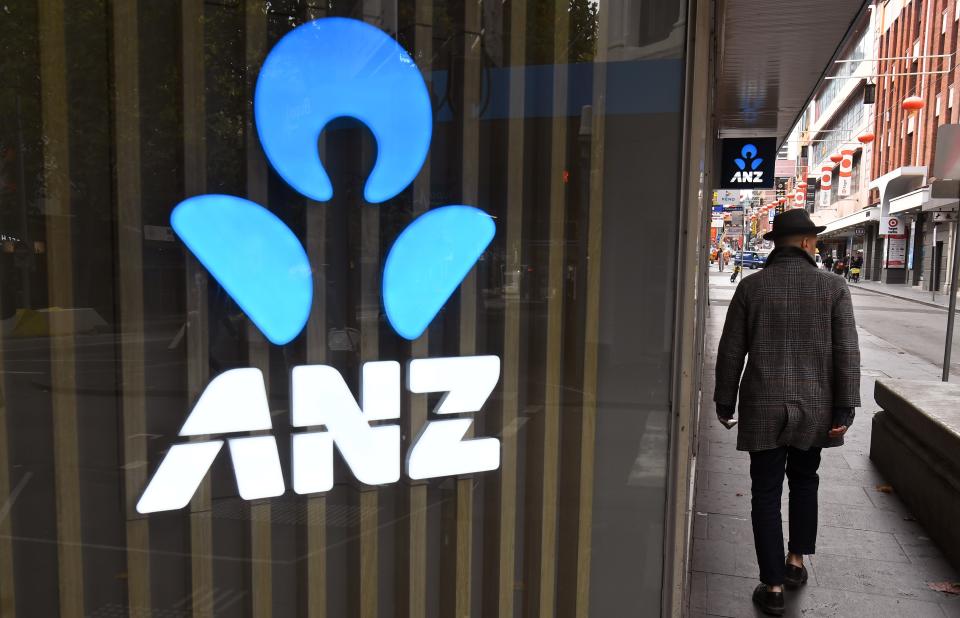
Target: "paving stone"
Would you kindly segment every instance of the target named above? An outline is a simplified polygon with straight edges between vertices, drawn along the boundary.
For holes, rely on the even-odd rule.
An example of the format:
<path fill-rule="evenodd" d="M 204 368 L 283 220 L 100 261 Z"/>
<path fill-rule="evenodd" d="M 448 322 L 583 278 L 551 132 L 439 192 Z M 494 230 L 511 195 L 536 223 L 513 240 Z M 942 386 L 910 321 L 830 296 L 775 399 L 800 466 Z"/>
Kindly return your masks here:
<path fill-rule="evenodd" d="M 759 574 L 755 550 L 752 544 L 736 543 L 713 540 L 701 540 L 695 546 L 693 556 L 693 570 L 702 572 L 758 578 Z"/>
<path fill-rule="evenodd" d="M 739 496 L 735 492 L 724 490 L 720 491 L 706 490 L 698 494 L 696 502 L 696 509 L 698 512 L 726 514 L 731 515 L 749 515 L 750 511 L 750 497 L 746 494 Z"/>
<path fill-rule="evenodd" d="M 873 470 L 874 466 L 868 455 L 864 454 L 859 454 L 852 452 L 846 452 L 842 454 L 843 458 L 851 469 L 866 470 Z"/>
<path fill-rule="evenodd" d="M 856 485 L 845 485 L 828 481 L 826 482 L 821 482 L 818 491 L 818 496 L 819 504 L 824 504 L 829 503 L 834 504 L 865 507 L 871 507 L 872 504 L 866 494 L 863 487 Z"/>
<path fill-rule="evenodd" d="M 878 486 L 884 486 L 885 483 L 871 488 L 869 487 L 864 488 L 867 495 L 874 507 L 879 509 L 897 512 L 904 516 L 909 514 L 907 507 L 893 490 L 889 493 L 877 490 Z"/>
<path fill-rule="evenodd" d="M 708 516 L 707 534 L 707 538 L 714 540 L 718 540 L 739 543 L 749 543 L 752 548 L 753 540 L 752 525 L 749 516 L 736 516 L 712 514 Z"/>
<path fill-rule="evenodd" d="M 853 618 L 901 618 L 905 616 L 912 618 L 943 618 L 943 611 L 938 603 L 896 597 L 861 593 L 808 585 L 799 589 L 786 591 L 786 616 Z M 707 607 L 710 614 L 739 618 L 762 615 L 751 602 L 751 594 L 758 582 L 754 579 L 715 574 L 707 574 Z"/>
<path fill-rule="evenodd" d="M 749 476 L 742 474 L 734 474 L 723 472 L 708 472 L 709 484 L 709 490 L 718 491 L 724 490 L 749 494 L 751 485 L 751 480 Z"/>
<path fill-rule="evenodd" d="M 944 613 L 947 618 L 960 618 L 960 602 L 953 601 L 955 602 L 947 602 L 941 603 L 941 607 Z"/>
<path fill-rule="evenodd" d="M 922 531 L 915 533 L 896 533 L 894 536 L 905 553 L 911 561 L 919 563 L 928 560 L 944 561 L 944 556 L 942 552 L 927 534 Z"/>
<path fill-rule="evenodd" d="M 710 455 L 698 457 L 697 466 L 712 472 L 720 472 L 744 475 L 749 476 L 749 459 L 746 457 L 720 457 Z"/>
<path fill-rule="evenodd" d="M 817 562 L 821 586 L 842 590 L 941 603 L 945 600 L 944 594 L 929 589 L 927 582 L 941 581 L 939 575 L 918 570 L 918 565 L 907 563 L 842 556 L 832 556 L 828 559 L 819 555 Z"/>
<path fill-rule="evenodd" d="M 711 456 L 719 456 L 744 459 L 749 461 L 749 453 L 736 450 L 736 445 L 735 440 L 711 440 L 709 443 L 709 452 Z"/>
<path fill-rule="evenodd" d="M 898 513 L 874 508 L 862 508 L 828 503 L 820 504 L 819 513 L 820 525 L 826 525 L 847 528 L 885 532 L 918 533 L 921 529 L 917 523 Z"/>
<path fill-rule="evenodd" d="M 894 535 L 890 533 L 820 525 L 818 530 L 817 545 L 817 556 L 831 555 L 881 560 L 904 563 L 910 562 Z"/>
<path fill-rule="evenodd" d="M 690 576 L 690 610 L 706 611 L 706 574 L 693 570 Z"/>
<path fill-rule="evenodd" d="M 707 526 L 708 522 L 708 514 L 700 512 L 694 512 L 693 535 L 694 539 L 707 539 L 708 530 Z"/>

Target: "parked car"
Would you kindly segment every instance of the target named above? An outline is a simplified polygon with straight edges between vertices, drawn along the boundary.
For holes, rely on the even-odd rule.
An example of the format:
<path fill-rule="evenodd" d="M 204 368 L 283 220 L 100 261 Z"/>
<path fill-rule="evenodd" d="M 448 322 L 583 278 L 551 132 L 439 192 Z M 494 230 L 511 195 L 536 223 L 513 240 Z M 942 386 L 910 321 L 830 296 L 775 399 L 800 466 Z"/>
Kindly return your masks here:
<path fill-rule="evenodd" d="M 740 265 L 743 267 L 752 269 L 761 268 L 765 265 L 766 260 L 766 256 L 761 253 L 753 251 L 747 251 L 745 252 L 738 252 L 734 259 L 734 265 Z"/>

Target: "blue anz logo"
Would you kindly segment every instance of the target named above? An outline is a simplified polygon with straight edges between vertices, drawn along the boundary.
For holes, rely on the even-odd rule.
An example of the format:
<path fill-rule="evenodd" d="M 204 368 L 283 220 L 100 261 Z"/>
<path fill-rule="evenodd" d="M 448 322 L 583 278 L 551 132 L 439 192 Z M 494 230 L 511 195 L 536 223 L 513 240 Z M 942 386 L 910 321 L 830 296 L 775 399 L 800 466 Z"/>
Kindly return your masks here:
<path fill-rule="evenodd" d="M 497 356 L 412 359 L 404 369 L 394 360 L 366 362 L 361 368 L 360 396 L 356 399 L 339 371 L 327 365 L 300 365 L 291 370 L 290 421 L 294 429 L 289 450 L 292 488 L 296 494 L 323 493 L 334 487 L 334 445 L 356 480 L 372 486 L 398 482 L 403 466 L 409 479 L 426 479 L 496 470 L 500 464 L 500 441 L 493 437 L 467 437 L 473 421 L 469 415 L 479 412 L 500 381 L 501 362 Z M 425 83 L 409 54 L 385 33 L 360 21 L 326 17 L 303 25 L 286 34 L 269 53 L 258 78 L 254 100 L 255 123 L 266 157 L 285 182 L 315 202 L 331 200 L 334 190 L 317 152 L 319 134 L 330 121 L 347 115 L 362 122 L 374 133 L 378 156 L 364 188 L 364 199 L 379 204 L 396 196 L 414 180 L 428 155 L 432 131 L 432 108 Z M 308 255 L 292 230 L 264 206 L 238 196 L 210 194 L 187 198 L 174 208 L 170 221 L 177 235 L 270 342 L 283 346 L 298 336 L 306 325 L 313 301 L 313 280 Z M 275 497 L 288 491 L 274 435 L 265 382 L 259 368 L 233 368 L 214 377 L 200 396 L 179 432 L 181 442 L 170 446 L 135 507 L 142 514 L 179 509 L 188 504 L 221 450 L 228 450 L 239 495 L 247 501 Z M 496 230 L 493 217 L 469 205 L 446 205 L 419 216 L 399 234 L 386 256 L 382 279 L 383 307 L 392 328 L 410 341 L 421 336 L 493 240 Z M 416 431 L 402 463 L 400 420 L 402 391 L 442 394 L 433 416 Z"/>
<path fill-rule="evenodd" d="M 757 147 L 753 144 L 748 143 L 743 146 L 741 150 L 740 157 L 734 158 L 734 163 L 739 170 L 731 177 L 731 182 L 751 182 L 758 183 L 763 182 L 763 171 L 756 169 L 763 164 L 763 158 L 757 157 L 758 151 Z"/>
<path fill-rule="evenodd" d="M 371 130 L 377 143 L 377 159 L 364 187 L 365 200 L 379 204 L 396 196 L 413 181 L 428 155 L 432 132 L 432 110 L 428 91 L 417 66 L 404 48 L 382 31 L 363 22 L 344 18 L 325 18 L 301 25 L 283 37 L 268 54 L 258 78 L 254 100 L 255 122 L 261 144 L 271 165 L 288 184 L 306 197 L 321 202 L 333 198 L 333 188 L 316 148 L 320 134 L 329 121 L 346 116 L 359 120 Z M 312 272 L 304 249 L 291 230 L 264 207 L 243 198 L 226 195 L 202 195 L 186 199 L 175 207 L 170 223 L 183 242 L 272 344 L 283 345 L 294 339 L 306 325 L 313 298 Z M 496 229 L 491 216 L 471 206 L 453 205 L 437 208 L 415 219 L 399 236 L 387 255 L 382 284 L 383 307 L 394 330 L 408 340 L 419 338 L 492 241 Z"/>

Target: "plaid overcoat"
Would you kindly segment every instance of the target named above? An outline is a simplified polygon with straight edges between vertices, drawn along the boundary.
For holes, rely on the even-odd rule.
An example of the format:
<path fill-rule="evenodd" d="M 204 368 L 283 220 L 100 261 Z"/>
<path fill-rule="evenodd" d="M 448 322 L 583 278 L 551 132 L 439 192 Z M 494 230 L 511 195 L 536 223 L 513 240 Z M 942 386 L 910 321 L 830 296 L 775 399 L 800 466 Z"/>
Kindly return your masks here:
<path fill-rule="evenodd" d="M 728 309 L 717 356 L 714 402 L 734 406 L 739 396 L 738 450 L 755 451 L 787 446 L 803 449 L 841 445 L 844 439 L 828 439 L 833 407 L 856 407 L 860 405 L 860 356 L 850 291 L 842 277 L 817 268 L 814 261 L 800 248 L 783 248 L 774 250 L 761 273 L 741 279 Z"/>

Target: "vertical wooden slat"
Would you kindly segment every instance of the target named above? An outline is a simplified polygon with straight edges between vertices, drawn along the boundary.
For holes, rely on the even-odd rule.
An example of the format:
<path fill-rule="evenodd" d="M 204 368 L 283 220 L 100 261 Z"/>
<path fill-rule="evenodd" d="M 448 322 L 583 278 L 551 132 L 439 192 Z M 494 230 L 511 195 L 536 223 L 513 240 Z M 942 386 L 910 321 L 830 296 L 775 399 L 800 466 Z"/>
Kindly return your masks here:
<path fill-rule="evenodd" d="M 306 331 L 307 342 L 306 359 L 308 364 L 320 364 L 326 361 L 326 285 L 325 281 L 326 225 L 325 205 L 307 201 L 306 207 L 307 235 L 306 249 L 314 274 L 314 298 Z M 327 593 L 327 560 L 326 509 L 327 499 L 325 495 L 307 496 L 307 522 L 306 526 L 307 546 L 306 568 L 307 572 L 307 618 L 322 618 L 326 617 Z"/>
<path fill-rule="evenodd" d="M 504 316 L 502 427 L 501 439 L 502 456 L 499 489 L 499 543 L 498 611 L 501 618 L 511 618 L 514 614 L 516 541 L 517 481 L 517 437 L 520 382 L 520 312 L 519 293 L 506 295 Z M 524 137 L 526 50 L 526 28 L 527 6 L 525 2 L 514 0 L 510 2 L 509 21 L 509 84 L 507 160 L 507 204 L 505 253 L 506 271 L 509 277 L 517 277 L 517 285 L 522 267 L 522 236 L 524 181 Z"/>
<path fill-rule="evenodd" d="M 268 199 L 267 183 L 268 179 L 267 164 L 259 142 L 255 125 L 253 104 L 256 81 L 260 66 L 267 52 L 266 16 L 262 3 L 256 0 L 248 0 L 245 4 L 244 14 L 246 82 L 245 86 L 246 146 L 246 179 L 247 199 L 267 207 Z M 267 617 L 272 615 L 273 596 L 272 583 L 272 521 L 271 504 L 268 499 L 250 504 L 251 574 L 252 613 L 256 617 Z M 270 391 L 269 372 L 269 345 L 262 333 L 248 319 L 247 324 L 249 366 L 259 368 L 263 374 L 268 395 Z"/>
<path fill-rule="evenodd" d="M 184 132 L 184 190 L 187 197 L 206 191 L 206 161 L 204 75 L 204 6 L 202 0 L 183 0 L 181 7 L 183 124 Z M 203 268 L 193 256 L 185 252 L 186 297 L 188 321 L 186 340 L 187 352 L 187 379 L 188 401 L 194 401 L 208 382 L 208 351 L 207 277 Z M 206 478 L 201 484 L 190 504 L 192 607 L 194 615 L 213 615 L 213 584 L 211 498 L 210 479 Z"/>
<path fill-rule="evenodd" d="M 148 468 L 146 432 L 143 262 L 140 130 L 138 16 L 137 3 L 114 1 L 112 5 L 113 31 L 112 35 L 114 76 L 117 228 L 119 318 L 120 322 L 121 400 L 124 442 L 123 447 L 125 484 L 128 604 L 132 611 L 150 607 L 149 520 L 138 515 L 135 506 L 139 493 L 146 484 Z"/>
<path fill-rule="evenodd" d="M 360 274 L 360 359 L 362 363 L 379 360 L 380 256 L 380 206 L 363 203 L 361 207 Z M 361 618 L 374 618 L 378 615 L 379 587 L 379 490 L 375 488 L 363 488 L 360 493 L 360 586 L 359 613 Z M 363 0 L 363 20 L 392 34 L 396 32 L 396 13 L 394 3 L 390 0 Z M 364 149 L 364 159 L 369 158 L 372 153 Z"/>
<path fill-rule="evenodd" d="M 13 497 L 10 488 L 10 473 L 7 422 L 7 412 L 5 392 L 4 349 L 2 332 L 0 332 L 0 616 L 12 618 L 16 617 L 15 590 L 15 578 L 14 574 L 11 511 Z"/>
<path fill-rule="evenodd" d="M 481 30 L 482 2 L 467 2 L 464 6 L 463 75 L 462 132 L 462 198 L 465 205 L 479 206 L 479 111 L 477 107 L 480 99 L 482 52 Z M 473 524 L 473 478 L 463 478 L 456 481 L 455 611 L 458 618 L 470 616 L 472 600 Z M 477 275 L 475 267 L 460 285 L 459 341 L 461 357 L 477 354 Z M 475 433 L 472 425 L 466 437 L 470 437 Z"/>
<path fill-rule="evenodd" d="M 427 487 L 425 483 L 411 482 L 408 491 L 408 526 L 406 547 L 407 553 L 408 588 L 405 597 L 407 604 L 406 613 L 409 618 L 422 618 L 426 616 L 427 544 Z M 417 0 L 415 7 L 414 44 L 413 56 L 429 85 L 433 56 L 433 0 Z M 413 184 L 413 216 L 417 217 L 431 208 L 431 160 L 429 154 Z M 426 396 L 410 393 L 409 398 L 409 411 L 404 432 L 412 440 L 426 423 L 428 414 Z M 411 344 L 411 358 L 423 358 L 429 355 L 429 329 Z"/>
<path fill-rule="evenodd" d="M 588 257 L 584 343 L 582 410 L 579 452 L 580 456 L 577 534 L 577 572 L 575 617 L 582 618 L 589 616 L 589 607 L 595 440 L 596 425 L 601 275 L 602 222 L 604 193 L 605 125 L 607 34 L 609 23 L 609 8 L 601 2 L 596 52 L 594 62 L 594 78 L 592 104 L 590 179 L 588 214 Z"/>
<path fill-rule="evenodd" d="M 379 348 L 379 232 L 380 212 L 378 206 L 364 204 L 361 211 L 360 300 L 360 359 L 362 363 L 377 360 Z M 360 531 L 359 614 L 361 618 L 376 618 L 378 611 L 379 575 L 378 563 L 379 559 L 378 527 L 379 494 L 377 488 L 362 488 L 360 492 Z"/>
<path fill-rule="evenodd" d="M 49 306 L 54 307 L 73 308 L 73 257 L 71 232 L 70 173 L 68 124 L 64 6 L 62 0 L 38 3 L 40 51 L 41 114 L 44 138 L 43 155 L 43 173 L 45 193 L 47 275 Z M 76 362 L 72 315 L 66 312 L 55 319 L 60 331 L 68 334 L 50 336 L 50 362 L 55 488 L 57 514 L 59 598 L 61 617 L 83 616 L 84 607 L 79 484 L 79 452 L 77 439 Z"/>
<path fill-rule="evenodd" d="M 569 23 L 567 0 L 554 0 L 553 82 L 553 114 L 550 138 L 548 269 L 545 384 L 542 447 L 542 476 L 539 527 L 539 556 L 534 558 L 539 566 L 537 591 L 539 615 L 545 618 L 554 616 L 556 576 L 561 388 L 562 375 L 565 233 L 564 235 L 566 197 L 563 176 L 566 165 L 567 131 L 567 106 Z"/>
<path fill-rule="evenodd" d="M 321 364 L 327 361 L 326 274 L 326 205 L 306 200 L 306 249 L 314 276 L 314 298 L 306 330 L 307 345 L 306 358 L 308 364 Z M 327 495 L 307 496 L 307 522 L 306 526 L 307 546 L 306 568 L 307 572 L 307 618 L 326 618 L 327 611 Z M 305 13 L 306 19 L 317 19 L 326 16 L 326 9 L 307 5 Z M 319 147 L 321 154 L 325 148 L 326 138 L 321 136 Z"/>

